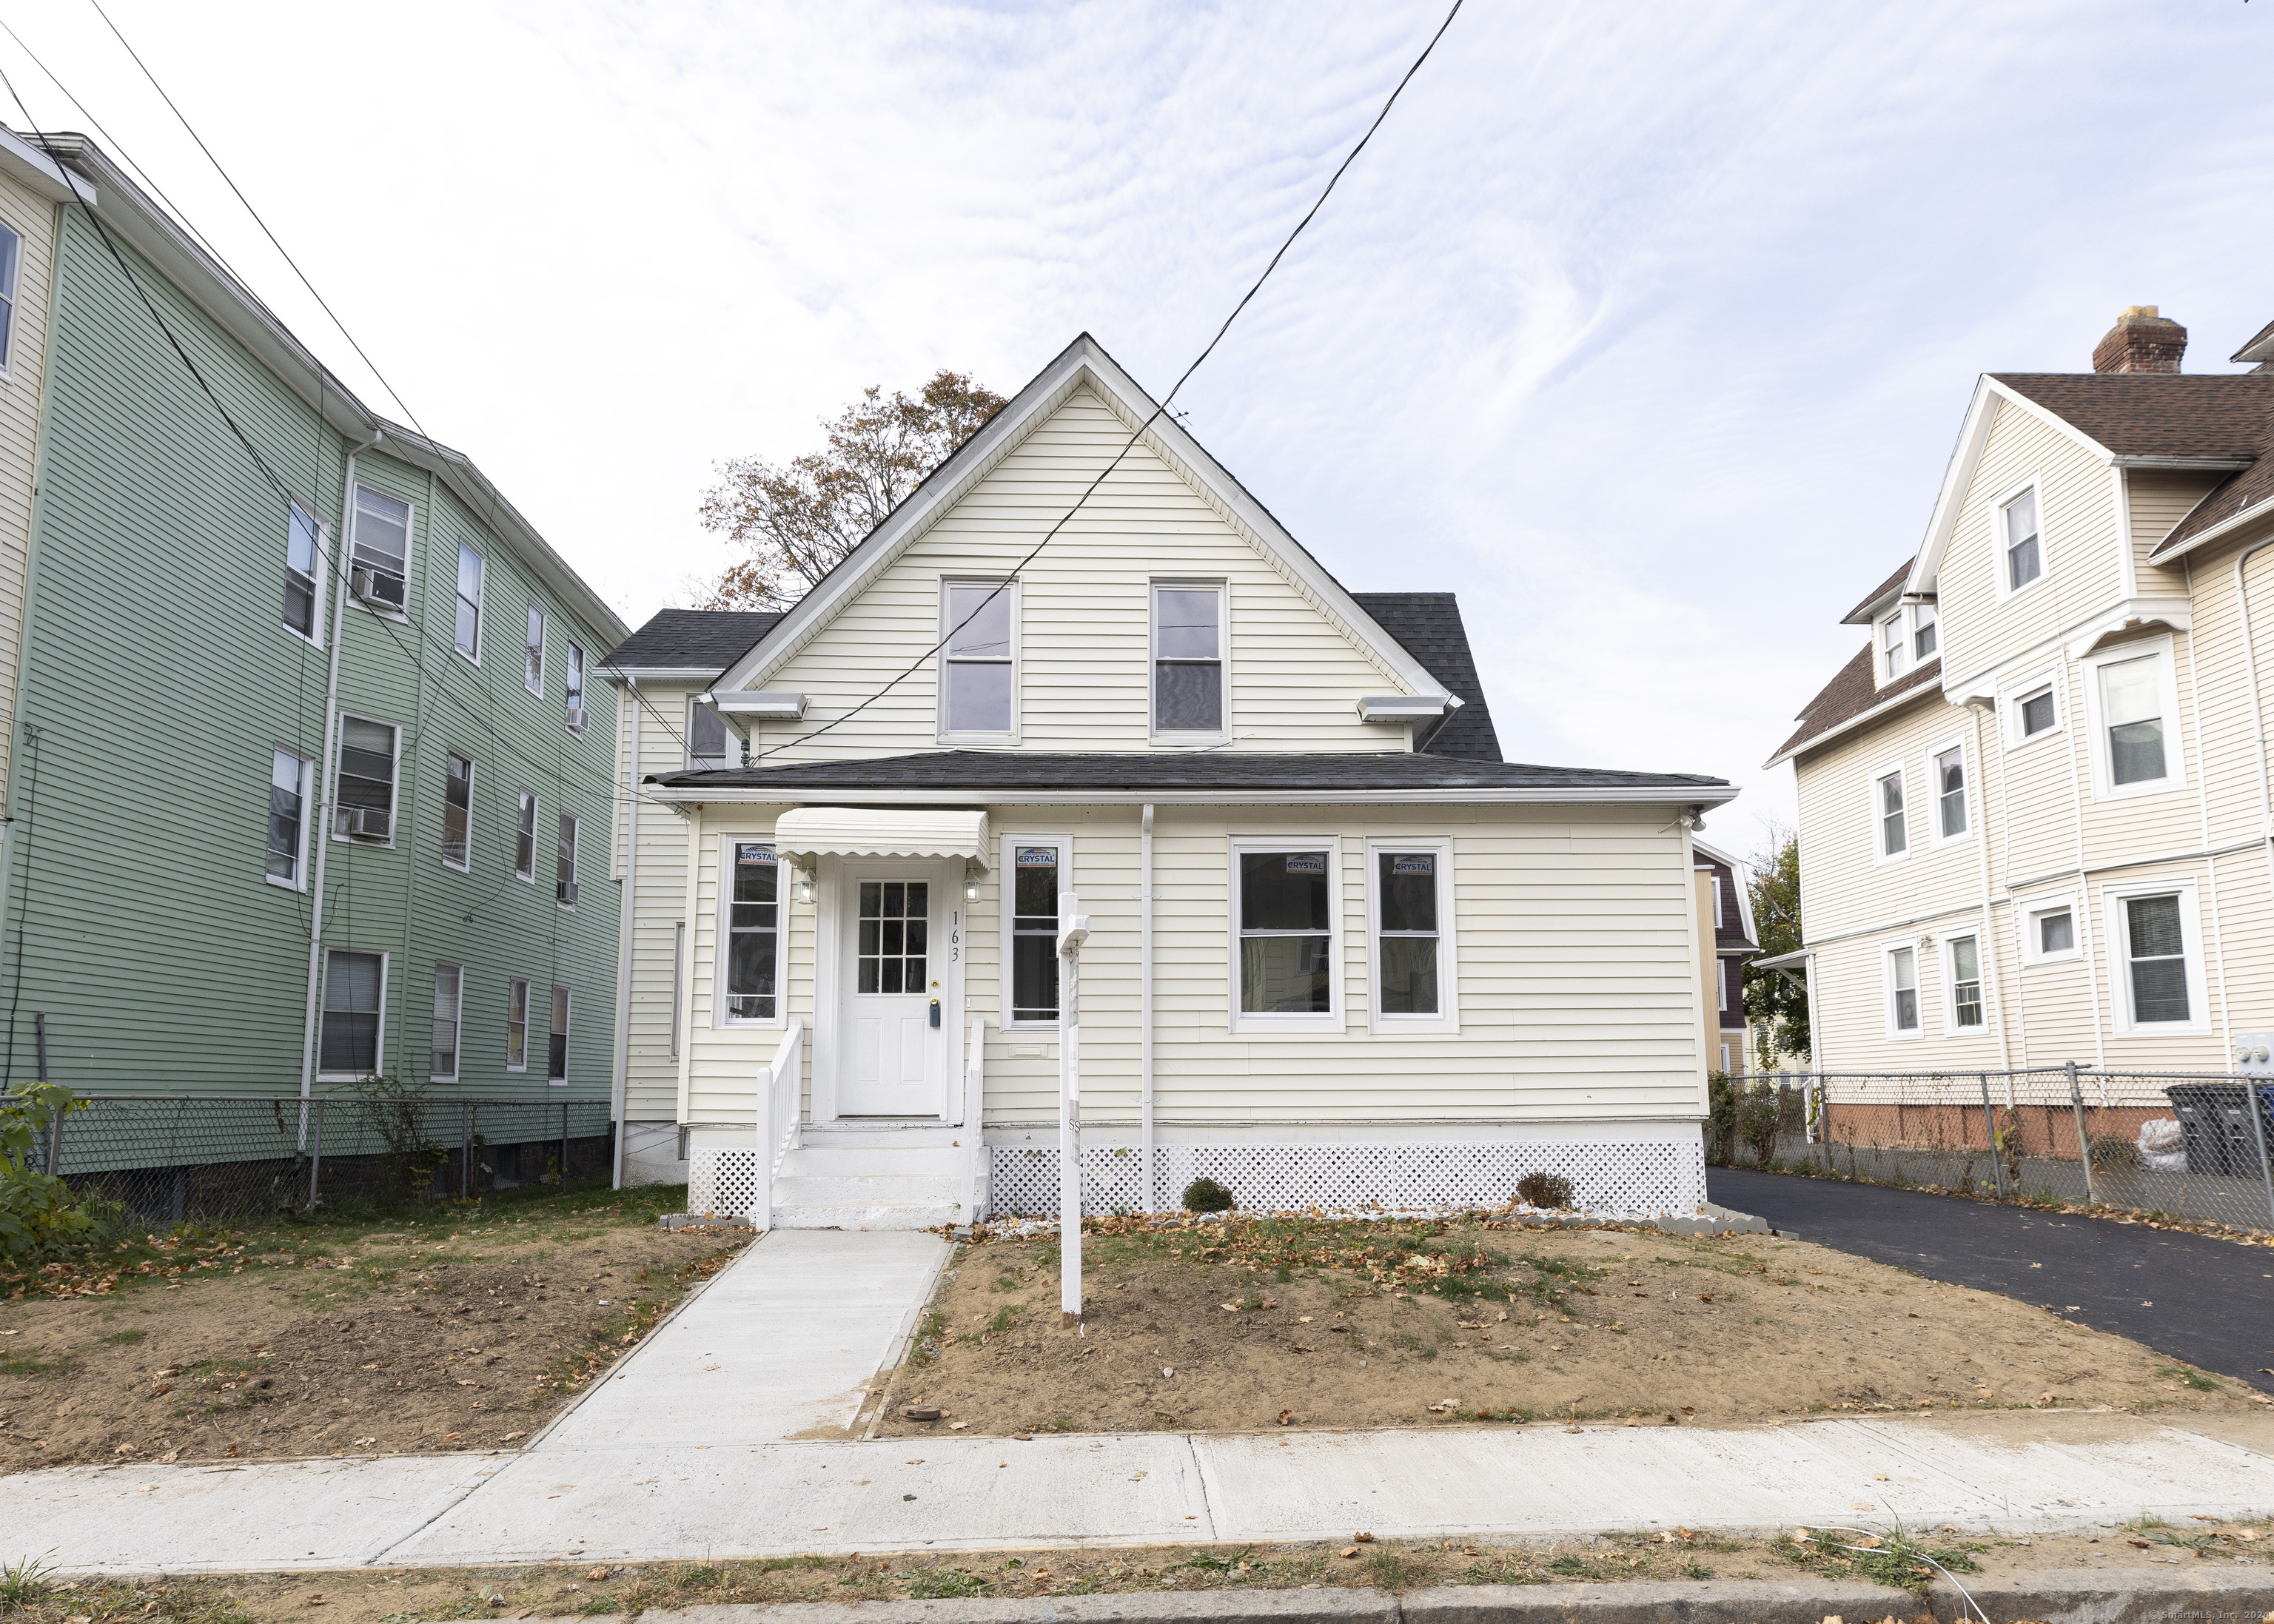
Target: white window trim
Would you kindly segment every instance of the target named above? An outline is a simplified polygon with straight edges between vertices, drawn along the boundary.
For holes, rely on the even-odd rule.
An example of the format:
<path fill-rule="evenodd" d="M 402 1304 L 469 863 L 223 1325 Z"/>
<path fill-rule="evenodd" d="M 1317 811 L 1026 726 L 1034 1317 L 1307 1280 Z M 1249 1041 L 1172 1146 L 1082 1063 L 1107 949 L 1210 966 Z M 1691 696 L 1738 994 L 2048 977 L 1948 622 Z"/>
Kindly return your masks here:
<path fill-rule="evenodd" d="M 942 744 L 1019 745 L 1022 737 L 1022 679 L 1023 675 L 1022 588 L 1018 578 L 998 575 L 945 575 L 939 577 L 937 590 L 938 650 L 934 658 L 936 696 L 936 741 Z M 946 666 L 952 662 L 945 643 L 954 625 L 949 614 L 950 589 L 1004 586 L 1009 603 L 1010 656 L 1010 726 L 1006 731 L 955 730 L 949 726 Z"/>
<path fill-rule="evenodd" d="M 456 872 L 471 873 L 473 841 L 472 835 L 478 764 L 474 758 L 456 750 L 446 748 L 442 783 L 445 793 L 443 816 L 442 866 Z M 465 858 L 463 862 L 452 861 L 448 855 L 447 821 L 448 808 L 449 760 L 453 756 L 466 762 L 468 793 Z"/>
<path fill-rule="evenodd" d="M 461 601 L 455 573 L 451 584 L 451 600 L 453 610 L 453 651 L 476 667 L 480 667 L 482 652 L 489 625 L 486 599 L 489 575 L 487 553 L 467 540 L 461 540 L 458 545 L 462 553 L 471 553 L 480 564 L 480 589 L 474 604 L 476 613 L 475 646 L 471 654 L 458 647 L 456 641 L 456 606 Z"/>
<path fill-rule="evenodd" d="M 1908 617 L 1906 647 L 1910 665 L 1915 668 L 1941 657 L 1939 606 L 1938 603 L 1915 603 L 1907 606 Z M 1921 618 L 1923 613 L 1931 617 L 1936 632 L 1936 648 L 1928 653 L 1921 654 L 1916 646 L 1922 626 Z"/>
<path fill-rule="evenodd" d="M 2063 892 L 2032 898 L 2016 906 L 2021 929 L 2020 954 L 2023 965 L 2058 965 L 2082 959 L 2083 935 L 2078 915 L 2077 898 L 2075 892 Z M 2039 951 L 2040 933 L 2037 922 L 2040 915 L 2066 910 L 2071 914 L 2073 945 L 2068 949 L 2048 954 Z"/>
<path fill-rule="evenodd" d="M 2095 652 L 2080 661 L 2084 684 L 2094 800 L 2123 800 L 2187 789 L 2186 756 L 2180 725 L 2174 639 L 2167 634 L 2125 642 Z M 2160 658 L 2159 676 L 2166 774 L 2163 778 L 2119 786 L 2112 784 L 2101 691 L 2101 671 L 2107 666 L 2151 656 Z"/>
<path fill-rule="evenodd" d="M 1976 765 L 1962 734 L 1954 734 L 1929 746 L 1925 755 L 1929 796 L 1927 817 L 1930 850 L 1962 845 L 1973 838 L 1977 821 L 1977 804 L 1975 793 Z M 1954 749 L 1961 753 L 1966 828 L 1958 834 L 1947 836 L 1942 834 L 1940 780 L 1938 766 L 1939 758 Z"/>
<path fill-rule="evenodd" d="M 1229 964 L 1227 967 L 1229 1031 L 1246 1035 L 1340 1034 L 1347 1028 L 1343 897 L 1348 876 L 1344 874 L 1341 837 L 1295 831 L 1283 836 L 1230 838 L 1227 846 Z M 1240 857 L 1245 853 L 1323 851 L 1327 857 L 1330 883 L 1329 927 L 1329 1008 L 1323 1015 L 1246 1011 L 1241 1009 L 1240 974 Z"/>
<path fill-rule="evenodd" d="M 1924 1034 L 1924 962 L 1927 955 L 1920 950 L 1916 937 L 1906 937 L 1882 942 L 1879 948 L 1884 1026 L 1887 1041 L 1908 1041 L 1923 1040 Z M 1893 975 L 1893 958 L 1897 951 L 1908 949 L 1913 952 L 1917 1024 L 1909 1030 L 1900 1029 L 1896 1023 L 1895 1008 L 1896 989 Z"/>
<path fill-rule="evenodd" d="M 1727 928 L 1728 922 L 1726 917 L 1724 899 L 1724 890 L 1720 874 L 1716 872 L 1710 875 L 1713 900 L 1713 923 L 1716 932 Z"/>
<path fill-rule="evenodd" d="M 524 624 L 524 688 L 533 695 L 542 698 L 546 690 L 547 652 L 552 616 L 541 605 L 532 601 L 525 605 Z M 533 645 L 527 642 L 527 618 L 532 612 L 538 619 L 538 642 Z M 535 680 L 531 682 L 527 665 L 527 655 L 532 646 L 538 657 Z"/>
<path fill-rule="evenodd" d="M 529 1070 L 530 1024 L 530 1010 L 534 984 L 531 977 L 511 976 L 508 978 L 507 1044 L 508 1063 L 503 1068 L 508 1074 L 524 1074 Z M 510 1062 L 510 1041 L 513 1011 L 513 992 L 516 985 L 523 989 L 522 1025 L 523 1028 L 523 1057 L 518 1065 Z"/>
<path fill-rule="evenodd" d="M 12 260 L 14 278 L 0 289 L 0 303 L 4 303 L 9 319 L 5 329 L 7 336 L 4 344 L 0 344 L 0 379 L 12 379 L 14 353 L 21 329 L 20 294 L 25 240 L 22 235 L 4 222 L 0 222 L 0 232 L 15 240 L 16 249 Z"/>
<path fill-rule="evenodd" d="M 1910 629 L 1906 612 L 1899 605 L 1894 611 L 1875 621 L 1873 626 L 1874 663 L 1878 672 L 1878 686 L 1886 687 L 1907 674 L 1911 668 L 1909 655 Z M 1889 627 L 1895 628 L 1893 652 L 1903 664 L 1891 668 L 1889 659 Z"/>
<path fill-rule="evenodd" d="M 516 792 L 516 814 L 513 838 L 516 854 L 514 877 L 533 886 L 536 883 L 539 850 L 538 831 L 541 828 L 543 810 L 541 795 L 538 792 L 522 790 Z M 519 817 L 523 796 L 528 800 L 531 816 L 531 867 L 525 874 L 518 868 Z"/>
<path fill-rule="evenodd" d="M 2036 471 L 2006 489 L 1989 504 L 1997 600 L 2001 603 L 2037 588 L 2052 579 L 2053 573 L 2047 510 L 2040 474 Z M 2006 517 L 2006 509 L 2024 493 L 2034 493 L 2037 505 L 2039 573 L 2032 581 L 2018 588 L 2011 587 Z"/>
<path fill-rule="evenodd" d="M 380 717 L 342 710 L 341 748 L 335 753 L 333 766 L 335 782 L 325 812 L 328 838 L 336 843 L 365 849 L 394 850 L 398 846 L 401 829 L 402 768 L 404 729 L 402 725 Z M 350 718 L 389 728 L 393 735 L 393 756 L 389 808 L 389 838 L 384 842 L 373 842 L 339 833 L 336 817 L 341 808 L 338 793 L 338 779 L 344 768 L 344 722 Z"/>
<path fill-rule="evenodd" d="M 1984 932 L 1980 927 L 1969 926 L 1946 932 L 1939 939 L 1937 955 L 1941 981 L 1942 1035 L 1946 1039 L 1972 1041 L 1991 1036 L 1989 954 L 1984 944 Z M 1982 994 L 1983 1023 L 1971 1028 L 1958 1024 L 1955 995 L 1956 986 L 1955 944 L 1962 941 L 1973 941 L 1976 949 L 1977 977 Z"/>
<path fill-rule="evenodd" d="M 382 949 L 376 955 L 380 960 L 374 1045 L 374 1062 L 369 1075 L 385 1077 L 387 1063 L 385 1049 L 392 954 Z M 329 957 L 332 952 L 364 952 L 358 948 L 327 945 L 319 994 L 317 1046 L 318 1064 L 320 1067 L 323 1017 L 327 1012 L 323 1002 L 328 988 Z M 317 1071 L 318 1080 L 340 1081 L 359 1081 L 365 1072 Z"/>
<path fill-rule="evenodd" d="M 1454 844 L 1449 837 L 1415 838 L 1370 838 L 1365 846 L 1366 928 L 1370 1033 L 1458 1034 L 1458 972 L 1455 939 L 1456 913 Z M 1386 853 L 1431 854 L 1436 858 L 1439 1011 L 1433 1015 L 1392 1014 L 1382 1011 L 1381 987 L 1379 854 Z"/>
<path fill-rule="evenodd" d="M 1233 700 L 1231 597 L 1230 583 L 1227 577 L 1188 576 L 1148 577 L 1147 587 L 1148 654 L 1144 675 L 1148 705 L 1148 739 L 1152 743 L 1184 748 L 1227 742 L 1231 737 Z M 1156 668 L 1158 658 L 1157 594 L 1162 588 L 1215 590 L 1219 606 L 1220 726 L 1215 730 L 1164 730 L 1158 726 L 1156 713 Z"/>
<path fill-rule="evenodd" d="M 1078 890 L 1073 882 L 1074 842 L 1071 833 L 1001 834 L 998 853 L 998 950 L 1000 1006 L 999 1019 L 1003 1031 L 1034 1034 L 1054 1033 L 1059 1029 L 1059 1019 L 1013 1019 L 1013 950 L 1016 847 L 1026 846 L 1051 846 L 1058 853 L 1059 891 Z"/>
<path fill-rule="evenodd" d="M 264 819 L 264 879 L 268 884 L 297 892 L 306 891 L 312 849 L 310 838 L 312 819 L 315 812 L 315 790 L 319 768 L 314 759 L 306 756 L 296 746 L 278 744 L 272 746 L 272 787 L 275 756 L 289 755 L 300 762 L 302 782 L 298 842 L 294 861 L 295 877 L 288 879 L 265 872 L 266 826 Z"/>
<path fill-rule="evenodd" d="M 1870 816 L 1869 831 L 1875 866 L 1907 861 L 1914 844 L 1909 819 L 1913 807 L 1903 762 L 1897 759 L 1882 763 L 1868 775 L 1867 796 Z M 1901 851 L 1890 853 L 1885 848 L 1880 790 L 1883 781 L 1892 776 L 1902 780 L 1905 846 Z"/>
<path fill-rule="evenodd" d="M 2047 667 L 2000 688 L 1999 704 L 2002 718 L 2001 731 L 2006 749 L 2020 748 L 2064 734 L 2068 721 L 2067 696 L 2061 673 L 2057 668 Z M 2033 734 L 2022 733 L 2022 703 L 2042 688 L 2046 689 L 2053 699 L 2054 721 L 2049 728 Z"/>
<path fill-rule="evenodd" d="M 456 1034 L 453 1051 L 454 1069 L 446 1074 L 430 1071 L 428 1081 L 438 1083 L 458 1083 L 465 1070 L 464 1045 L 466 1034 L 464 1019 L 466 967 L 462 964 L 437 961 L 434 967 L 438 974 L 443 969 L 455 969 L 457 973 L 457 980 L 454 1016 Z M 431 1069 L 433 1051 L 432 1029 L 430 1026 L 429 1060 Z"/>
<path fill-rule="evenodd" d="M 388 500 L 403 502 L 406 508 L 403 574 L 406 603 L 402 610 L 384 606 L 359 598 L 351 589 L 351 576 L 355 565 L 355 519 L 358 512 L 352 490 L 350 496 L 350 532 L 343 567 L 350 573 L 350 590 L 345 595 L 348 604 L 380 617 L 409 623 L 410 590 L 417 566 L 416 551 L 418 505 L 415 500 L 397 496 L 379 485 L 359 478 L 353 484 L 356 491 L 366 490 Z"/>
<path fill-rule="evenodd" d="M 787 996 L 787 975 L 788 935 L 787 921 L 794 874 L 791 865 L 781 862 L 772 834 L 745 833 L 719 835 L 716 846 L 717 876 L 714 885 L 714 916 L 712 923 L 715 963 L 712 981 L 712 1028 L 719 1031 L 778 1031 L 786 1027 Z M 727 969 L 731 951 L 732 867 L 734 845 L 753 841 L 776 852 L 776 1009 L 773 1017 L 754 1019 L 732 1017 L 727 1011 Z"/>
<path fill-rule="evenodd" d="M 2111 1022 L 2114 1035 L 2146 1038 L 2208 1035 L 2215 1029 L 2210 1019 L 2195 880 L 2189 878 L 2109 883 L 2099 887 L 2111 987 Z M 2140 1023 L 2133 1019 L 2128 932 L 2124 903 L 2132 898 L 2176 894 L 2179 899 L 2191 1018 L 2188 1021 Z"/>

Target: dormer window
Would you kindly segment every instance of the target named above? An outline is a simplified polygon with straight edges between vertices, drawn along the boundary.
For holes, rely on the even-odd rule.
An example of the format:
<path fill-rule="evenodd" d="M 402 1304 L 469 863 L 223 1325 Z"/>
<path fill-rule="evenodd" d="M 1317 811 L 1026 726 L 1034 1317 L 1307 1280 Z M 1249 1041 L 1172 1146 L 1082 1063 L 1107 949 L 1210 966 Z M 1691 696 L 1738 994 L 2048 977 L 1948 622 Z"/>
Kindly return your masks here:
<path fill-rule="evenodd" d="M 1921 604 L 1913 607 L 1912 651 L 1915 661 L 1923 663 L 1936 654 L 1939 647 L 1939 628 L 1937 609 L 1933 604 Z"/>
<path fill-rule="evenodd" d="M 2043 565 L 2037 492 L 2033 485 L 2005 503 L 2000 511 L 2006 563 L 2007 592 L 2017 591 L 2043 576 Z"/>
<path fill-rule="evenodd" d="M 1889 680 L 1901 674 L 1907 667 L 1907 645 L 1901 610 L 1898 609 L 1879 623 L 1879 641 L 1881 650 L 1882 680 Z"/>

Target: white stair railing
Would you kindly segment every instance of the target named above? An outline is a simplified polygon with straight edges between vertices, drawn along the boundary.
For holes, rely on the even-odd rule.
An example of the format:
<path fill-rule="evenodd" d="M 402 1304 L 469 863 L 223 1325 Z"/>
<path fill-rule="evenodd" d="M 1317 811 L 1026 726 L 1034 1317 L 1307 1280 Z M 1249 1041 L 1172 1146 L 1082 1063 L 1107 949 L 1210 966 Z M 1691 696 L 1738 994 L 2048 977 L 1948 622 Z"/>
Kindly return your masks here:
<path fill-rule="evenodd" d="M 986 1156 L 983 1132 L 983 1068 L 985 1021 L 976 1016 L 971 1021 L 963 1075 L 964 1095 L 961 1122 L 964 1152 L 961 1169 L 961 1214 L 965 1224 L 975 1224 L 983 1218 Z"/>
<path fill-rule="evenodd" d="M 771 1063 L 759 1070 L 756 1096 L 756 1151 L 750 1222 L 756 1230 L 771 1229 L 774 1184 L 784 1158 L 797 1145 L 801 1126 L 802 1021 L 793 1018 Z"/>

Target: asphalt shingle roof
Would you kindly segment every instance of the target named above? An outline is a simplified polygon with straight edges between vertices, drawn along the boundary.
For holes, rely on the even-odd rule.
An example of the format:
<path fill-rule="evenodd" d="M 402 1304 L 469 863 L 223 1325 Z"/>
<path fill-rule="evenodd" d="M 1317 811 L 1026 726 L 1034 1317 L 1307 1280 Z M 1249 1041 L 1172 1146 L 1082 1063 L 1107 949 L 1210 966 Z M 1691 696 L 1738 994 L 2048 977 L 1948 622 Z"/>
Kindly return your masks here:
<path fill-rule="evenodd" d="M 2274 410 L 2274 375 L 2253 374 L 2130 373 L 2042 374 L 1992 374 L 1993 379 L 2068 423 L 2117 455 L 2254 458 L 2263 447 L 2269 413 Z"/>
<path fill-rule="evenodd" d="M 1236 753 L 1219 749 L 1156 754 L 1054 754 L 1017 751 L 935 751 L 872 759 L 660 774 L 650 781 L 673 787 L 801 790 L 927 789 L 950 795 L 957 792 L 1233 790 L 1313 792 L 1429 789 L 1667 789 L 1673 800 L 1687 790 L 1727 788 L 1727 780 L 1705 776 L 1562 768 L 1399 753 L 1327 754 Z"/>
<path fill-rule="evenodd" d="M 619 669 L 704 669 L 715 673 L 724 671 L 756 644 L 782 617 L 779 612 L 661 609 L 614 650 L 601 664 Z"/>
<path fill-rule="evenodd" d="M 1771 757 L 1776 760 L 1888 701 L 1938 687 L 1939 679 L 1939 658 L 1930 659 L 1884 688 L 1877 684 L 1875 648 L 1868 643 L 1800 712 L 1801 727 Z"/>
<path fill-rule="evenodd" d="M 1432 756 L 1496 762 L 1503 759 L 1455 594 L 1449 592 L 1352 593 L 1352 598 L 1434 676 L 1465 703 L 1429 740 L 1422 753 Z"/>

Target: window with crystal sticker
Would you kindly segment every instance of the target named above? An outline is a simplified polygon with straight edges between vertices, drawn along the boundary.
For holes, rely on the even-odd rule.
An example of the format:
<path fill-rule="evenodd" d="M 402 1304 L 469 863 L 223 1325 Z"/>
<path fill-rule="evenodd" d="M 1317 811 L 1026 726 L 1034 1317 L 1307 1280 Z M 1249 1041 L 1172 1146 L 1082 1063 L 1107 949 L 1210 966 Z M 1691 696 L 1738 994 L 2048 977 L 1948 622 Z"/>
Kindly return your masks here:
<path fill-rule="evenodd" d="M 1331 1011 L 1331 879 L 1327 852 L 1242 853 L 1239 858 L 1241 1011 L 1253 1013 L 1324 1013 Z"/>
<path fill-rule="evenodd" d="M 1060 887 L 1058 848 L 1052 846 L 1019 846 L 1013 853 L 1012 944 L 1013 1021 L 1050 1022 L 1058 1018 L 1058 966 L 1057 955 L 1058 897 Z"/>
<path fill-rule="evenodd" d="M 942 665 L 943 695 L 942 729 L 950 733 L 1009 734 L 1013 730 L 1014 681 L 1013 640 L 1013 586 L 1009 583 L 950 583 L 944 588 Z"/>
<path fill-rule="evenodd" d="M 1437 856 L 1434 853 L 1377 853 L 1379 997 L 1382 1014 L 1434 1015 L 1439 1013 Z"/>
<path fill-rule="evenodd" d="M 726 1015 L 729 1022 L 772 1020 L 776 1015 L 779 866 L 774 848 L 761 842 L 731 841 L 732 878 L 727 929 L 728 958 Z"/>
<path fill-rule="evenodd" d="M 1154 730 L 1157 733 L 1216 733 L 1223 729 L 1222 589 L 1211 587 L 1156 586 L 1154 595 Z"/>
<path fill-rule="evenodd" d="M 929 885 L 924 882 L 866 881 L 860 883 L 857 955 L 857 991 L 863 994 L 921 994 L 927 987 Z"/>

